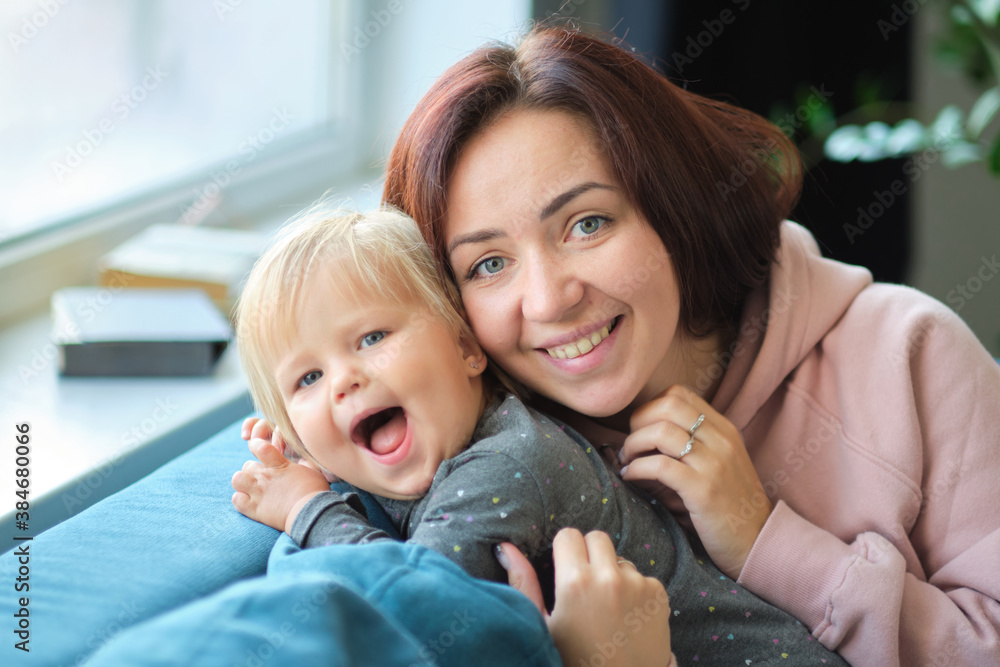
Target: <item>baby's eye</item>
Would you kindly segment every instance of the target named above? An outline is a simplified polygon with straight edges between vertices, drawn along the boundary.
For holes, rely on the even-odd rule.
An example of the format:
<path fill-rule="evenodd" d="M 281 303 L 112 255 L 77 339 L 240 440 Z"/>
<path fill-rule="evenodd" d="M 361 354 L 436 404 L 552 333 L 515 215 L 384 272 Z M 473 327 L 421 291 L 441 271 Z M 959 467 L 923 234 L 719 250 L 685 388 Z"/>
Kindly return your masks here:
<path fill-rule="evenodd" d="M 307 373 L 300 379 L 299 384 L 300 387 L 307 387 L 313 384 L 319 380 L 323 375 L 322 371 L 315 370 Z"/>
<path fill-rule="evenodd" d="M 480 262 L 473 267 L 470 275 L 481 277 L 489 276 L 500 272 L 506 265 L 506 261 L 500 257 L 495 256 L 486 259 Z"/>
<path fill-rule="evenodd" d="M 609 220 L 603 216 L 592 215 L 584 218 L 575 223 L 571 229 L 570 236 L 590 236 L 598 232 Z"/>
<path fill-rule="evenodd" d="M 377 331 L 366 334 L 362 339 L 360 347 L 363 348 L 373 346 L 385 338 L 385 332 Z"/>

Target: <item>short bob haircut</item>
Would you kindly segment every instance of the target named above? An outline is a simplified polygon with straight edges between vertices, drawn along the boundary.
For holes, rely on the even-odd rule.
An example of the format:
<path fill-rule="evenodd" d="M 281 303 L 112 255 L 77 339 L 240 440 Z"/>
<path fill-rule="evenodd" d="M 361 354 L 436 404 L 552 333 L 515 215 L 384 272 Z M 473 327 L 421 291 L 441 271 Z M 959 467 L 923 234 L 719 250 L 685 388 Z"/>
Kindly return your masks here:
<path fill-rule="evenodd" d="M 400 212 L 386 208 L 366 213 L 348 212 L 320 203 L 300 213 L 285 225 L 251 270 L 235 309 L 236 324 L 239 352 L 255 405 L 279 428 L 287 443 L 299 454 L 318 464 L 307 451 L 293 428 L 273 372 L 276 356 L 294 340 L 305 285 L 312 279 L 327 280 L 346 297 L 360 300 L 373 297 L 404 305 L 420 304 L 441 320 L 457 339 L 473 339 L 473 335 L 460 310 L 458 293 L 452 286 L 442 290 L 437 263 L 413 220 Z M 484 393 L 491 386 L 484 382 Z"/>
<path fill-rule="evenodd" d="M 383 200 L 414 217 L 444 266 L 448 267 L 444 237 L 449 173 L 464 145 L 506 113 L 517 110 L 569 112 L 583 119 L 593 130 L 615 176 L 633 206 L 660 236 L 671 258 L 680 292 L 680 325 L 693 337 L 736 332 L 745 299 L 753 289 L 765 282 L 779 242 L 781 222 L 791 213 L 801 190 L 801 161 L 796 149 L 777 127 L 752 112 L 690 93 L 667 80 L 629 51 L 572 28 L 539 24 L 515 47 L 500 45 L 483 47 L 456 63 L 438 79 L 407 120 L 389 158 Z"/>

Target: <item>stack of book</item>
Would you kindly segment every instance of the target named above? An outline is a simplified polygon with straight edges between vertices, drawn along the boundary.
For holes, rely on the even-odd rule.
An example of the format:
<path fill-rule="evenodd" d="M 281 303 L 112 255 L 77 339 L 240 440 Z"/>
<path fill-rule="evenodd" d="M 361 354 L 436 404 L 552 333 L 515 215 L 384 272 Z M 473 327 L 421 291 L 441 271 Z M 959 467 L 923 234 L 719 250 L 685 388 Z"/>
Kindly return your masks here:
<path fill-rule="evenodd" d="M 52 340 L 58 345 L 60 374 L 67 376 L 195 376 L 209 374 L 232 338 L 232 330 L 229 322 L 203 291 L 196 289 L 129 289 L 105 287 L 72 287 L 55 291 L 51 301 L 53 328 Z"/>
<path fill-rule="evenodd" d="M 153 225 L 104 256 L 99 262 L 99 284 L 111 288 L 195 288 L 204 291 L 227 316 L 231 311 L 243 282 L 266 242 L 266 236 L 259 232 L 178 224 Z"/>

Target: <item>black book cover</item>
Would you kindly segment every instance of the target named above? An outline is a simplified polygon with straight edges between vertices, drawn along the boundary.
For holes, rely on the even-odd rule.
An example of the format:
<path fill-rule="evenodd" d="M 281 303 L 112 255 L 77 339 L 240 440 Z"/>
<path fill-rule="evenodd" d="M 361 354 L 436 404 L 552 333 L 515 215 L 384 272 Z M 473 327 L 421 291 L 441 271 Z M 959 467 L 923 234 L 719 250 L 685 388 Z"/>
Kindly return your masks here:
<path fill-rule="evenodd" d="M 59 348 L 60 374 L 66 376 L 195 376 L 209 374 L 233 335 L 230 324 L 205 293 L 196 289 L 120 289 L 93 287 L 76 287 L 59 290 L 53 294 L 51 304 L 54 330 L 52 338 Z"/>

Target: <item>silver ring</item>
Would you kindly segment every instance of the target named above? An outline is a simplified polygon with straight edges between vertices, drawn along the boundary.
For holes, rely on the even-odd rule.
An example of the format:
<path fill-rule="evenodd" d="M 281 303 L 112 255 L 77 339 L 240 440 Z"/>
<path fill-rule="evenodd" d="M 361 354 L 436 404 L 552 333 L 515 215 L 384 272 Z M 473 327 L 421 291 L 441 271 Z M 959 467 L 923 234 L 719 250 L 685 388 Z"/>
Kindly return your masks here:
<path fill-rule="evenodd" d="M 694 436 L 692 434 L 684 448 L 677 457 L 677 461 L 681 459 L 692 451 L 695 440 Z"/>
<path fill-rule="evenodd" d="M 695 432 L 703 423 L 705 418 L 705 414 L 700 414 L 696 421 L 688 430 L 688 434 L 692 436 Z"/>
<path fill-rule="evenodd" d="M 619 565 L 623 564 L 627 564 L 637 571 L 637 568 L 634 563 L 633 563 L 627 559 L 619 557 L 617 561 L 618 566 Z"/>

